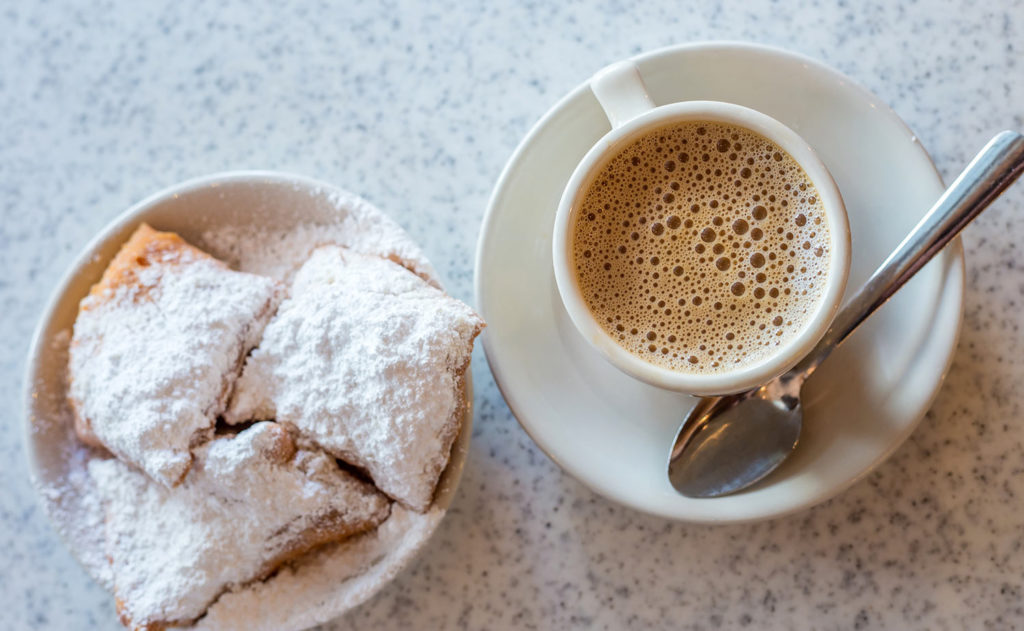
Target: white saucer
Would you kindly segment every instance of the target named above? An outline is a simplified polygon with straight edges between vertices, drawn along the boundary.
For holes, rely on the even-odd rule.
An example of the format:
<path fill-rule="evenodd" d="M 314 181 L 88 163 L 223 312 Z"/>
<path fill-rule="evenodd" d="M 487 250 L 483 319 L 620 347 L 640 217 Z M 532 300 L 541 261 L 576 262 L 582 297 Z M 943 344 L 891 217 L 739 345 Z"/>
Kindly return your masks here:
<path fill-rule="evenodd" d="M 959 240 L 947 248 L 838 350 L 807 385 L 804 431 L 798 451 L 772 476 L 745 492 L 721 499 L 690 499 L 677 494 L 666 479 L 667 454 L 680 420 L 692 404 L 692 398 L 648 386 L 617 371 L 579 337 L 561 303 L 553 279 L 550 244 L 553 218 L 564 185 L 579 159 L 610 127 L 586 83 L 558 102 L 533 128 L 510 159 L 495 188 L 478 243 L 475 284 L 477 306 L 489 325 L 482 340 L 495 380 L 522 426 L 543 450 L 566 471 L 605 497 L 645 512 L 692 522 L 734 522 L 776 517 L 817 504 L 841 492 L 887 458 L 912 432 L 938 391 L 956 345 L 963 301 L 964 263 Z M 837 181 L 850 215 L 854 255 L 846 297 L 858 289 L 945 188 L 926 151 L 895 113 L 870 93 L 836 71 L 806 57 L 768 47 L 716 42 L 667 48 L 634 58 L 656 104 L 692 99 L 730 101 L 762 111 L 796 130 L 815 148 Z"/>

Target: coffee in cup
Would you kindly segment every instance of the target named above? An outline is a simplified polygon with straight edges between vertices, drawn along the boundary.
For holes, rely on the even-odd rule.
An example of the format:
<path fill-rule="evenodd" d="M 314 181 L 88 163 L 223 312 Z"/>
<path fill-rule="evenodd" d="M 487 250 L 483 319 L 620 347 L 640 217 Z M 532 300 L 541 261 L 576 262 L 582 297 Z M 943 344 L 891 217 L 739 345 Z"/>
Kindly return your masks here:
<path fill-rule="evenodd" d="M 626 61 L 607 66 L 592 78 L 589 86 L 612 128 L 585 153 L 567 182 L 555 215 L 552 237 L 553 273 L 567 316 L 586 341 L 617 368 L 648 384 L 694 395 L 722 395 L 755 388 L 793 367 L 825 334 L 841 302 L 850 267 L 850 235 L 844 204 L 830 173 L 809 144 L 794 131 L 768 115 L 737 104 L 702 99 L 654 105 L 636 64 Z"/>
<path fill-rule="evenodd" d="M 739 370 L 770 358 L 802 331 L 818 310 L 830 272 L 830 225 L 817 189 L 800 164 L 772 140 L 741 126 L 718 121 L 687 120 L 648 130 L 611 154 L 581 189 L 570 225 L 570 261 L 580 293 L 593 318 L 618 345 L 640 359 L 672 371 L 711 374 Z"/>

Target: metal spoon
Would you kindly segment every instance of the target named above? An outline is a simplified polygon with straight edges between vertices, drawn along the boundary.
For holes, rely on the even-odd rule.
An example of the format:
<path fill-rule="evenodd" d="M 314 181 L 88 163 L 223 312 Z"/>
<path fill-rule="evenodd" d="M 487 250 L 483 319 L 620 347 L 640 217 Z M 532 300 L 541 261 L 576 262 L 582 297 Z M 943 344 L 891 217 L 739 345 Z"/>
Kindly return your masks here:
<path fill-rule="evenodd" d="M 1024 135 L 1005 130 L 993 138 L 970 163 L 898 247 L 875 272 L 856 296 L 838 314 L 828 331 L 812 351 L 791 370 L 756 389 L 729 396 L 702 398 L 683 421 L 669 456 L 668 475 L 673 486 L 684 495 L 700 498 L 718 497 L 743 489 L 762 479 L 778 467 L 796 447 L 802 426 L 801 388 L 807 379 L 836 347 L 1024 172 Z"/>

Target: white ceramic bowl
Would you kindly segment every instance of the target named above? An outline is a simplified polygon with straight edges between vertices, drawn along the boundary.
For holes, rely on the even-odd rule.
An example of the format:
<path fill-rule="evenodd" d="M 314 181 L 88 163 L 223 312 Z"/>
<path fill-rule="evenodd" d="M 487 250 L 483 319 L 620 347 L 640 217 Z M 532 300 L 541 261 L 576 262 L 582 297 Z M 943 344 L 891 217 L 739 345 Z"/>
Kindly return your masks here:
<path fill-rule="evenodd" d="M 109 588 L 103 551 L 96 549 L 95 533 L 83 532 L 79 525 L 89 521 L 88 508 L 75 493 L 75 485 L 82 483 L 84 462 L 70 427 L 70 413 L 65 398 L 65 372 L 68 336 L 81 300 L 100 277 L 112 257 L 142 221 L 158 229 L 178 232 L 188 241 L 203 247 L 203 233 L 229 226 L 255 225 L 284 230 L 302 223 L 330 224 L 341 221 L 356 206 L 363 215 L 375 215 L 376 229 L 402 232 L 400 227 L 364 201 L 341 189 L 301 176 L 270 172 L 247 171 L 224 173 L 191 180 L 162 191 L 136 204 L 108 225 L 87 246 L 65 274 L 44 311 L 31 345 L 25 381 L 25 441 L 33 480 L 48 514 L 74 555 L 97 580 Z M 423 515 L 406 511 L 405 520 L 375 534 L 382 552 L 357 573 L 345 565 L 346 559 L 360 556 L 358 548 L 375 544 L 366 538 L 313 554 L 309 562 L 301 561 L 294 570 L 283 571 L 260 586 L 260 600 L 285 603 L 279 608 L 263 608 L 260 629 L 302 629 L 332 619 L 370 598 L 416 556 L 426 543 L 450 505 L 459 482 L 470 441 L 472 417 L 472 387 L 467 370 L 467 412 L 431 509 Z M 214 605 L 205 623 L 231 628 L 234 612 L 246 605 L 244 600 L 233 596 Z M 422 253 L 412 245 L 409 253 L 433 272 Z"/>

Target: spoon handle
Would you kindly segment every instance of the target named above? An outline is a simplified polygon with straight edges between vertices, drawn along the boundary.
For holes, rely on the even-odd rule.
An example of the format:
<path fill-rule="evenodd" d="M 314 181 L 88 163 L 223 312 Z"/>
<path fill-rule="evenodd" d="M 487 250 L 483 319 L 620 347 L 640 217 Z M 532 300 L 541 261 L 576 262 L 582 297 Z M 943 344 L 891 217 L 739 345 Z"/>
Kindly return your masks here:
<path fill-rule="evenodd" d="M 834 348 L 840 344 L 866 319 L 880 307 L 971 221 L 979 214 L 1024 172 L 1024 135 L 1010 131 L 1003 131 L 994 137 L 977 155 L 895 250 L 872 275 L 861 290 L 840 312 L 825 335 L 814 348 L 791 372 L 809 376 Z"/>

